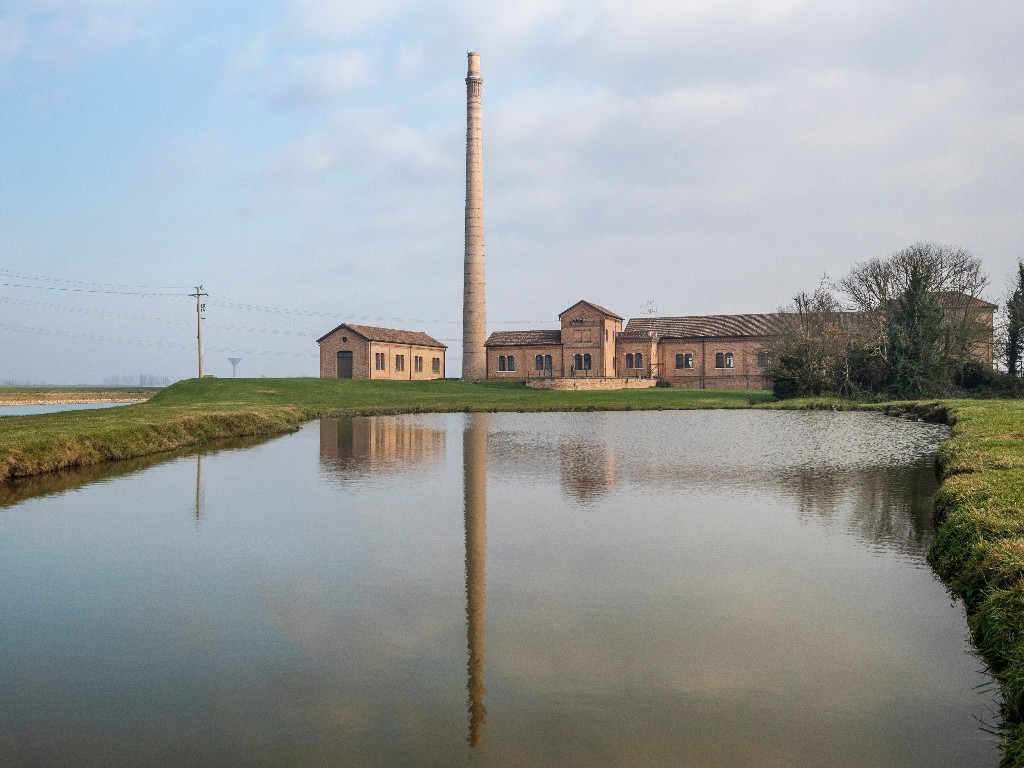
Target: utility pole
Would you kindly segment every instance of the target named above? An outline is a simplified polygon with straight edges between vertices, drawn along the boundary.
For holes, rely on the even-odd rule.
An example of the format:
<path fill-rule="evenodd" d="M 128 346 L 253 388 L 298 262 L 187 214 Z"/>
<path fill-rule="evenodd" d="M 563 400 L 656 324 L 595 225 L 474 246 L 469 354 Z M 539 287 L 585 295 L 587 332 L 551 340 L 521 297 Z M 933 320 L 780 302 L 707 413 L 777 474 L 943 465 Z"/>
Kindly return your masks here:
<path fill-rule="evenodd" d="M 203 358 L 202 335 L 202 327 L 203 313 L 205 309 L 205 305 L 202 301 L 202 297 L 209 295 L 203 292 L 203 286 L 201 285 L 196 287 L 196 293 L 189 295 L 197 298 L 197 330 L 198 352 L 198 373 L 200 380 L 203 376 Z"/>

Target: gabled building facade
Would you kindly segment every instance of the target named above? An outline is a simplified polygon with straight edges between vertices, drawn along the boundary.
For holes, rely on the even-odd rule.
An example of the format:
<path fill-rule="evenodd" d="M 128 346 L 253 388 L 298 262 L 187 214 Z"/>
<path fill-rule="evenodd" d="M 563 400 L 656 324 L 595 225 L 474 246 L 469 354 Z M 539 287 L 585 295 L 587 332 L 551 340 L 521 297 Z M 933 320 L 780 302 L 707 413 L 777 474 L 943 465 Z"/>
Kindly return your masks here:
<path fill-rule="evenodd" d="M 705 389 L 771 389 L 766 373 L 768 365 L 767 346 L 779 331 L 779 314 L 758 314 L 631 318 L 623 329 L 623 319 L 609 310 L 587 301 L 578 301 L 559 315 L 559 330 L 501 331 L 492 333 L 486 343 L 487 378 L 644 380 L 666 380 L 674 386 Z M 978 327 L 978 341 L 973 350 L 973 357 L 982 365 L 992 366 L 993 305 L 977 299 L 957 296 L 958 308 Z M 943 297 L 948 311 L 953 307 L 953 298 Z"/>
<path fill-rule="evenodd" d="M 509 378 L 579 377 L 615 377 L 615 338 L 622 330 L 623 319 L 609 310 L 587 301 L 580 301 L 559 314 L 560 328 L 556 330 L 498 331 L 491 334 L 485 344 L 487 363 L 487 379 Z"/>
<path fill-rule="evenodd" d="M 445 377 L 445 345 L 425 333 L 352 324 L 342 324 L 317 340 L 320 350 L 320 378 L 380 379 L 385 380 L 420 380 L 441 379 Z"/>

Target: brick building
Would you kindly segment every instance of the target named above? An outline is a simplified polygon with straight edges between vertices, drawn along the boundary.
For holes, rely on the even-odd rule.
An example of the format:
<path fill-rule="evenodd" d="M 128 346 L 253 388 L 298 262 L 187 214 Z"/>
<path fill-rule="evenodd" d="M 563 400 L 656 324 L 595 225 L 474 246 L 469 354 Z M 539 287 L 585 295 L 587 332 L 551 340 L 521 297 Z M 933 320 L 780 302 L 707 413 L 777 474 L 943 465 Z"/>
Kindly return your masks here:
<path fill-rule="evenodd" d="M 778 314 L 755 314 L 633 318 L 623 328 L 621 317 L 591 302 L 580 301 L 559 315 L 560 329 L 493 332 L 485 343 L 488 379 L 521 378 L 544 380 L 573 379 L 556 388 L 613 388 L 608 379 L 651 381 L 664 378 L 675 386 L 705 389 L 770 389 L 765 373 L 768 363 L 765 347 L 776 333 Z M 972 353 L 978 361 L 991 367 L 993 315 L 995 305 L 976 299 L 943 296 L 948 312 L 952 303 L 982 330 Z"/>
<path fill-rule="evenodd" d="M 318 340 L 320 351 L 320 378 L 382 379 L 387 380 L 422 380 L 445 378 L 445 345 L 425 333 L 343 323 Z"/>

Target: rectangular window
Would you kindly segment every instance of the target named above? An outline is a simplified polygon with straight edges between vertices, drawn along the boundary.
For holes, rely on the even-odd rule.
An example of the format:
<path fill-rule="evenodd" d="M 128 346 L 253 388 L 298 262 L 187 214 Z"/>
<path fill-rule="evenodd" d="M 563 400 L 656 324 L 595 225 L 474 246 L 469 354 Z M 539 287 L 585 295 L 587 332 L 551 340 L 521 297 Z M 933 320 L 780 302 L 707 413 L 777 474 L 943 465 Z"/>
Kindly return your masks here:
<path fill-rule="evenodd" d="M 764 368 L 768 367 L 769 363 L 769 358 L 768 353 L 760 350 L 757 354 L 757 366 L 760 368 Z"/>
<path fill-rule="evenodd" d="M 507 363 L 507 371 L 515 371 L 515 356 L 508 356 Z"/>
<path fill-rule="evenodd" d="M 421 373 L 423 372 L 423 356 L 414 356 L 414 372 Z"/>
<path fill-rule="evenodd" d="M 729 352 L 725 356 L 725 367 L 728 369 L 732 369 L 734 366 L 734 358 L 733 353 Z"/>
<path fill-rule="evenodd" d="M 395 372 L 401 372 L 405 370 L 404 366 L 405 364 L 405 355 L 396 355 L 395 360 Z"/>
<path fill-rule="evenodd" d="M 721 352 L 717 352 L 715 355 L 715 368 L 720 369 L 725 368 L 725 354 Z"/>
<path fill-rule="evenodd" d="M 675 354 L 675 369 L 681 369 L 685 368 L 685 354 Z"/>
<path fill-rule="evenodd" d="M 544 355 L 544 366 L 546 371 L 552 371 L 553 365 L 552 355 Z"/>
<path fill-rule="evenodd" d="M 499 372 L 503 372 L 507 370 L 506 366 L 507 364 L 507 357 L 503 355 L 498 357 L 498 368 Z"/>
<path fill-rule="evenodd" d="M 385 353 L 379 352 L 375 354 L 375 370 L 380 371 L 384 371 L 386 363 L 385 362 L 386 358 Z"/>
<path fill-rule="evenodd" d="M 432 360 L 432 373 L 436 374 L 440 374 L 440 358 L 434 357 Z"/>

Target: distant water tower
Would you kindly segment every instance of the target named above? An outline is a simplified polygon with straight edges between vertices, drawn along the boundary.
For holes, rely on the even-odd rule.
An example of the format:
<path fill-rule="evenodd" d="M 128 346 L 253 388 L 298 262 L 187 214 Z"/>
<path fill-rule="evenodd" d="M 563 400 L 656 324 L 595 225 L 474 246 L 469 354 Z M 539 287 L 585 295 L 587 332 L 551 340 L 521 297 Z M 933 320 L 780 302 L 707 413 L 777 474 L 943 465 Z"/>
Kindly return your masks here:
<path fill-rule="evenodd" d="M 238 363 L 242 360 L 242 358 L 234 357 L 230 357 L 228 361 L 232 364 L 233 372 L 232 377 L 235 378 L 237 377 L 237 367 Z"/>

